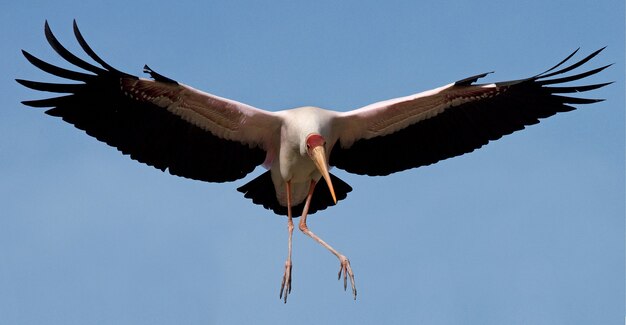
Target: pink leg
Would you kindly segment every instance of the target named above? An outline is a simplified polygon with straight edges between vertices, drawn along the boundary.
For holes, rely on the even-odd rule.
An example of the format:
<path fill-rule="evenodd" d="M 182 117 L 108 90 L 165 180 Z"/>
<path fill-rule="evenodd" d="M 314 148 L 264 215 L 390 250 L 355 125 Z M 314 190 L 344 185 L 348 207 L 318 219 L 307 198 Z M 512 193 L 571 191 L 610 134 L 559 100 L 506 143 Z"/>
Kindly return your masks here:
<path fill-rule="evenodd" d="M 316 183 L 315 181 L 311 181 L 310 187 L 305 204 L 302 216 L 299 225 L 299 229 L 304 233 L 319 243 L 326 248 L 338 258 L 340 262 L 340 269 L 338 275 L 338 277 L 340 280 L 343 272 L 344 278 L 344 290 L 347 290 L 347 278 L 349 275 L 350 279 L 351 285 L 354 298 L 356 300 L 357 291 L 356 289 L 353 271 L 352 271 L 349 260 L 320 238 L 307 228 L 306 220 L 307 216 L 311 199 L 315 188 Z"/>
<path fill-rule="evenodd" d="M 286 303 L 288 294 L 291 292 L 291 277 L 292 263 L 291 259 L 292 253 L 292 237 L 294 226 L 292 219 L 291 205 L 291 185 L 289 180 L 286 184 L 287 197 L 288 205 L 288 230 L 289 234 L 288 243 L 288 255 L 287 259 L 285 263 L 285 270 L 282 281 L 280 291 L 279 299 L 284 297 L 284 303 Z"/>

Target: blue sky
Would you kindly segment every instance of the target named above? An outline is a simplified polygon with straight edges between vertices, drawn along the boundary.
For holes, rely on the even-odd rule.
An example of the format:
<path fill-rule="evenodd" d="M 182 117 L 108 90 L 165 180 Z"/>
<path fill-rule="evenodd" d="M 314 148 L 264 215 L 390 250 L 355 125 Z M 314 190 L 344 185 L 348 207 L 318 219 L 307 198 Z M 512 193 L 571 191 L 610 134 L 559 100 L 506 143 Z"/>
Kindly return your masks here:
<path fill-rule="evenodd" d="M 239 323 L 280 324 L 385 323 L 438 324 L 622 324 L 624 308 L 624 2 L 616 0 L 584 1 L 273 1 L 205 1 L 136 1 L 110 2 L 88 1 L 13 1 L 0 4 L 1 35 L 0 160 L 0 324 L 222 324 Z M 588 66 L 615 65 L 589 82 L 617 82 L 590 95 L 608 100 L 557 116 L 466 155 L 387 177 L 369 178 L 333 171 L 355 188 L 345 201 L 308 219 L 310 228 L 350 258 L 360 294 L 356 303 L 336 279 L 338 260 L 300 232 L 294 233 L 293 291 L 286 306 L 277 298 L 287 249 L 286 220 L 250 203 L 234 190 L 263 170 L 235 183 L 211 184 L 178 178 L 138 163 L 42 111 L 22 106 L 19 101 L 43 97 L 14 83 L 13 78 L 52 80 L 22 59 L 20 48 L 54 63 L 62 63 L 44 40 L 43 25 L 45 18 L 64 45 L 78 50 L 71 33 L 72 19 L 77 19 L 84 35 L 99 55 L 121 70 L 138 75 L 146 63 L 160 73 L 203 90 L 269 110 L 311 105 L 338 110 L 351 110 L 373 102 L 420 92 L 475 74 L 495 70 L 485 81 L 516 79 L 542 72 L 580 46 L 583 55 L 603 46 L 609 47 Z"/>

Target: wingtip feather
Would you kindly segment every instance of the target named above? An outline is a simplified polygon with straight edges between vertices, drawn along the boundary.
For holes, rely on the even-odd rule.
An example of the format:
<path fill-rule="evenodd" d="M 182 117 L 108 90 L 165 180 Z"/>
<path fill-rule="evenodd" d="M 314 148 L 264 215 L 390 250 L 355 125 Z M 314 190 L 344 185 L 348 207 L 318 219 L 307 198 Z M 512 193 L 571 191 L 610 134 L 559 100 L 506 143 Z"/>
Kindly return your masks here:
<path fill-rule="evenodd" d="M 579 47 L 575 50 L 564 59 L 558 63 L 554 66 L 543 72 L 535 76 L 534 78 L 537 78 L 542 77 L 548 73 L 556 69 L 562 65 L 566 62 L 570 60 L 580 49 L 580 47 Z"/>

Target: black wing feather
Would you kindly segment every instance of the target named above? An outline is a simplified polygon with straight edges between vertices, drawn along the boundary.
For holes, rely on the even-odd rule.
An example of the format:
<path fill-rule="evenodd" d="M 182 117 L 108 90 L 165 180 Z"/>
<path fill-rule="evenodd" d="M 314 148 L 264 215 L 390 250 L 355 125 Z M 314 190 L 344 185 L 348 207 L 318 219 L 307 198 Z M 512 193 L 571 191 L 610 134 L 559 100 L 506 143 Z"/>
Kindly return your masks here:
<path fill-rule="evenodd" d="M 45 112 L 50 115 L 59 117 L 90 135 L 118 149 L 125 154 L 129 154 L 131 158 L 163 170 L 169 169 L 171 174 L 199 180 L 214 182 L 232 181 L 243 177 L 264 161 L 266 152 L 259 147 L 251 148 L 246 144 L 222 139 L 149 102 L 139 102 L 121 92 L 120 83 L 123 78 L 138 78 L 115 69 L 98 57 L 92 49 L 88 46 L 74 22 L 74 31 L 77 39 L 83 50 L 103 68 L 97 67 L 77 57 L 62 46 L 54 36 L 46 22 L 45 31 L 48 42 L 60 56 L 70 63 L 94 74 L 88 74 L 69 70 L 55 66 L 43 61 L 24 51 L 26 59 L 40 69 L 56 76 L 82 82 L 78 84 L 65 84 L 47 83 L 17 79 L 20 84 L 35 90 L 68 94 L 58 97 L 22 102 L 29 106 L 51 108 Z M 157 74 L 150 70 L 152 75 L 169 82 L 176 82 Z"/>
<path fill-rule="evenodd" d="M 545 75 L 550 72 L 556 69 L 571 59 L 580 49 L 581 48 L 578 48 L 561 61 L 554 66 L 538 75 L 534 76 L 536 77 L 540 77 L 539 76 Z"/>
<path fill-rule="evenodd" d="M 86 82 L 95 78 L 95 76 L 93 75 L 77 72 L 70 70 L 61 68 L 48 63 L 38 58 L 23 50 L 22 52 L 26 59 L 32 64 L 45 72 L 53 75 L 59 77 L 76 81 L 81 81 Z"/>
<path fill-rule="evenodd" d="M 39 82 L 17 79 L 16 81 L 26 87 L 32 89 L 40 91 L 52 92 L 57 93 L 72 93 L 77 92 L 83 90 L 87 86 L 84 84 L 65 84 L 49 83 Z"/>
<path fill-rule="evenodd" d="M 53 49 L 64 59 L 70 63 L 85 70 L 98 74 L 106 73 L 106 70 L 97 67 L 79 58 L 66 49 L 58 40 L 54 35 L 51 30 L 47 21 L 46 20 L 44 29 L 46 38 Z"/>
<path fill-rule="evenodd" d="M 547 78 L 560 74 L 563 74 L 573 70 L 581 66 L 593 58 L 606 48 L 604 47 L 598 50 L 597 50 L 589 55 L 583 59 L 563 69 L 551 73 L 547 73 L 553 69 L 551 69 L 536 77 Z M 578 49 L 569 56 L 559 64 L 554 68 L 556 68 L 567 61 L 578 51 Z"/>
<path fill-rule="evenodd" d="M 83 51 L 87 54 L 95 61 L 108 71 L 116 74 L 129 76 L 131 76 L 118 70 L 114 68 L 107 63 L 96 54 L 91 48 L 85 40 L 80 31 L 77 24 L 76 19 L 73 22 L 73 30 L 76 38 Z"/>

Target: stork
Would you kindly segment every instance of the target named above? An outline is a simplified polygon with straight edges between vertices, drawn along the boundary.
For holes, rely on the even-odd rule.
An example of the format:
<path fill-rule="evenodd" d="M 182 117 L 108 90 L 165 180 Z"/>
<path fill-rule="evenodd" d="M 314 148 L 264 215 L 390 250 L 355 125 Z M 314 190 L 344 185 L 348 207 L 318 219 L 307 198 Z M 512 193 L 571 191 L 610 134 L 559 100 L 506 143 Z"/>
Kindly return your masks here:
<path fill-rule="evenodd" d="M 568 86 L 562 84 L 583 79 L 606 69 L 609 65 L 574 74 L 565 75 L 586 63 L 603 50 L 598 50 L 570 65 L 566 65 L 578 50 L 545 72 L 525 79 L 485 84 L 477 84 L 487 73 L 472 76 L 438 88 L 408 96 L 379 102 L 352 111 L 338 112 L 310 106 L 275 112 L 266 111 L 235 101 L 200 91 L 159 74 L 145 65 L 144 70 L 152 79 L 145 79 L 116 70 L 99 57 L 86 42 L 74 21 L 73 30 L 80 47 L 97 65 L 83 60 L 66 49 L 52 33 L 46 21 L 44 29 L 48 43 L 67 62 L 85 71 L 74 71 L 52 65 L 22 50 L 25 58 L 44 72 L 79 83 L 50 83 L 16 79 L 19 83 L 34 90 L 65 94 L 58 97 L 25 101 L 25 105 L 47 109 L 44 113 L 60 118 L 136 160 L 174 175 L 209 182 L 226 182 L 241 179 L 261 164 L 269 170 L 237 189 L 247 198 L 279 215 L 287 215 L 288 250 L 279 296 L 286 303 L 291 290 L 293 218 L 301 216 L 298 228 L 333 253 L 340 261 L 339 279 L 343 278 L 344 291 L 349 279 L 353 298 L 358 295 L 349 259 L 312 232 L 307 225 L 307 216 L 345 199 L 353 188 L 329 172 L 331 166 L 360 175 L 379 176 L 435 163 L 441 160 L 471 152 L 492 141 L 560 112 L 571 111 L 574 104 L 591 104 L 602 100 L 574 97 L 566 95 L 598 89 L 611 83 Z"/>

